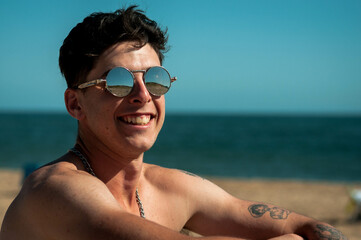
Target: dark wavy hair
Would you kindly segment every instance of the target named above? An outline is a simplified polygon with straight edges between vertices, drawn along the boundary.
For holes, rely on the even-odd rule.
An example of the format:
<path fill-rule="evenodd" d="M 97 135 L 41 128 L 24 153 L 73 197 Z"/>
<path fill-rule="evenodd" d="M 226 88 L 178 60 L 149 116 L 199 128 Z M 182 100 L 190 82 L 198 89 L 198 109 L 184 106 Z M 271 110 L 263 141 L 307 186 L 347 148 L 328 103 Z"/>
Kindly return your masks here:
<path fill-rule="evenodd" d="M 67 82 L 68 88 L 73 88 L 85 81 L 86 77 L 93 67 L 101 54 L 110 47 L 117 43 L 127 41 L 134 41 L 138 43 L 136 47 L 140 47 L 148 43 L 152 46 L 162 63 L 164 57 L 164 53 L 168 50 L 167 45 L 168 36 L 167 35 L 167 30 L 163 31 L 155 21 L 149 19 L 142 10 L 135 9 L 139 6 L 132 5 L 126 9 L 120 9 L 111 13 L 94 13 L 87 17 L 73 28 L 65 39 L 60 49 L 59 60 L 60 69 Z"/>

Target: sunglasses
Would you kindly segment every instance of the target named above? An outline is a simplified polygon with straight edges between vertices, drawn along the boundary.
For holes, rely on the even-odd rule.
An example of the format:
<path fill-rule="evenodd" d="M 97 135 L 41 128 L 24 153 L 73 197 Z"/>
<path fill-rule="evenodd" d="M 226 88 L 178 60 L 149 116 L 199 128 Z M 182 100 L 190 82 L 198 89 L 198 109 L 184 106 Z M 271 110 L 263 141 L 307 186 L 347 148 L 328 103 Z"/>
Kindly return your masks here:
<path fill-rule="evenodd" d="M 160 66 L 156 66 L 150 68 L 146 70 L 135 70 L 133 71 L 123 67 L 117 67 L 110 70 L 105 79 L 98 79 L 87 82 L 81 84 L 76 88 L 82 89 L 99 84 L 105 82 L 105 87 L 109 92 L 115 96 L 120 97 L 124 97 L 128 95 L 132 90 L 134 86 L 134 81 L 135 77 L 133 73 L 144 73 L 143 78 L 146 87 L 150 94 L 155 96 L 159 96 L 163 95 L 169 91 L 172 82 L 176 81 L 176 77 L 171 78 L 169 72 L 164 68 Z"/>

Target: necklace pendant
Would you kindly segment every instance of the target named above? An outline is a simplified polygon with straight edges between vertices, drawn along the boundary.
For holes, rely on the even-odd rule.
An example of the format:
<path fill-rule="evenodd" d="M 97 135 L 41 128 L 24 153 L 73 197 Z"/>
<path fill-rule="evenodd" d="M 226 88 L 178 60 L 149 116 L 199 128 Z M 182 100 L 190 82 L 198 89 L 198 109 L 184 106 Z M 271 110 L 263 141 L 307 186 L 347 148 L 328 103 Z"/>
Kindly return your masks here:
<path fill-rule="evenodd" d="M 145 218 L 145 215 L 142 203 L 139 196 L 138 189 L 136 189 L 136 199 L 138 206 L 140 214 L 141 217 L 144 218 Z"/>

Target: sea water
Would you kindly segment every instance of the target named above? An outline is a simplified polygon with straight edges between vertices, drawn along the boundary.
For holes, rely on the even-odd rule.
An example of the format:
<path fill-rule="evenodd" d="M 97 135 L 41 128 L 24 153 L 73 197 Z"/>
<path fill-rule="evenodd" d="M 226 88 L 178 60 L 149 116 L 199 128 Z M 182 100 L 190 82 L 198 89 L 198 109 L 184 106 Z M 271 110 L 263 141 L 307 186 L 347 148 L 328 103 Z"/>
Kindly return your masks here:
<path fill-rule="evenodd" d="M 361 181 L 361 116 L 348 117 L 336 116 L 332 117 L 320 116 L 258 116 L 236 115 L 217 115 L 171 114 L 166 116 L 166 121 L 157 141 L 151 150 L 145 153 L 145 162 L 156 164 L 167 167 L 182 169 L 201 175 L 210 176 L 253 178 L 293 179 L 337 181 Z M 77 121 L 66 114 L 50 114 L 22 113 L 16 114 L 2 113 L 0 117 L 0 167 L 15 168 L 22 168 L 30 164 L 41 165 L 56 159 L 74 145 L 77 132 Z"/>

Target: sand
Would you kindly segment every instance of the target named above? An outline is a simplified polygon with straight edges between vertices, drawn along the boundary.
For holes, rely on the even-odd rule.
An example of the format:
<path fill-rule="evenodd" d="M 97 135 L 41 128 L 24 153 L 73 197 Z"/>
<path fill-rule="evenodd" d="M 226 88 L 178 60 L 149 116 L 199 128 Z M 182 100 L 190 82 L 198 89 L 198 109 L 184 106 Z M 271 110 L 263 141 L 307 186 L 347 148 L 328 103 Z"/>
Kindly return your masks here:
<path fill-rule="evenodd" d="M 281 206 L 295 212 L 303 214 L 329 223 L 333 225 L 343 232 L 350 240 L 361 240 L 361 221 L 350 221 L 350 213 L 346 210 L 350 200 L 349 195 L 349 190 L 355 188 L 361 188 L 361 184 L 318 182 L 286 181 L 264 180 L 258 179 L 252 180 L 246 179 L 212 178 L 208 178 L 231 194 L 242 199 L 260 201 Z M 7 208 L 18 192 L 20 188 L 22 180 L 22 172 L 19 170 L 0 169 L 0 224 L 1 224 Z"/>

